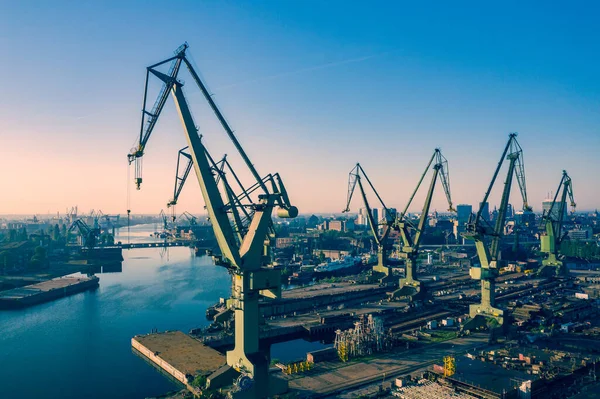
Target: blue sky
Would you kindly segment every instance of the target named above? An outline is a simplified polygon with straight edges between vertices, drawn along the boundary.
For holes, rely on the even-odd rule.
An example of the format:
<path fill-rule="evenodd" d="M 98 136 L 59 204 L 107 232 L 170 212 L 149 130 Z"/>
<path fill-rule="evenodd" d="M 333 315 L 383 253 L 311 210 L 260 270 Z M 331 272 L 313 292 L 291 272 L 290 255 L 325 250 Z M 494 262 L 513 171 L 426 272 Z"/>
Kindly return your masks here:
<path fill-rule="evenodd" d="M 0 169 L 19 173 L 1 173 L 0 186 L 11 194 L 0 201 L 0 213 L 56 212 L 77 204 L 82 209 L 102 209 L 106 214 L 126 211 L 126 154 L 138 135 L 145 67 L 167 57 L 184 41 L 189 42 L 192 58 L 260 173 L 279 171 L 301 212 L 339 212 L 345 205 L 347 174 L 356 162 L 362 163 L 389 206 L 403 207 L 434 148 L 439 146 L 449 161 L 454 203 L 477 203 L 482 197 L 509 133 L 517 130 L 524 153 L 530 201 L 537 211 L 543 198 L 557 186 L 563 168 L 572 176 L 579 209 L 599 208 L 600 93 L 598 5 L 592 2 L 555 3 L 551 2 L 455 3 L 264 1 L 116 2 L 0 1 L 0 75 Z M 171 195 L 177 150 L 186 144 L 173 104 L 169 102 L 150 142 L 144 162 L 144 187 L 131 195 L 133 212 L 159 212 Z M 186 75 L 184 87 L 207 145 L 215 157 L 225 152 L 233 154 Z M 190 181 L 183 192 L 178 210 L 200 211 L 203 205 L 196 182 Z M 443 193 L 437 192 L 432 208 L 445 209 Z M 518 190 L 510 200 L 518 207 Z"/>

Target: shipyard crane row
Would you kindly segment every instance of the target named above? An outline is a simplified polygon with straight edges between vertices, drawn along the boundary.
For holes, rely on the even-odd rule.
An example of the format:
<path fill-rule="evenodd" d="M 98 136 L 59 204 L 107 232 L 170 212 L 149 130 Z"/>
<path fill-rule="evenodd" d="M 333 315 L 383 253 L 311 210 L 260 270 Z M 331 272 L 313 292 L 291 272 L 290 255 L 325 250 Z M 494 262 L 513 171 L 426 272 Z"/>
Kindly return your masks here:
<path fill-rule="evenodd" d="M 281 275 L 279 270 L 267 266 L 269 261 L 268 250 L 271 239 L 272 212 L 276 207 L 278 216 L 284 218 L 295 218 L 299 210 L 292 205 L 280 175 L 275 173 L 260 177 L 186 55 L 187 43 L 177 49 L 174 56 L 147 68 L 139 143 L 128 155 L 129 163 L 135 163 L 135 182 L 138 190 L 142 182 L 141 158 L 168 96 L 172 95 L 182 123 L 189 153 L 202 195 L 222 256 L 217 263 L 227 268 L 233 277 L 231 307 L 234 311 L 235 323 L 234 349 L 226 353 L 227 364 L 231 372 L 220 372 L 208 378 L 211 384 L 231 382 L 232 372 L 238 373 L 239 377 L 231 396 L 238 398 L 266 398 L 285 392 L 287 385 L 284 381 L 271 379 L 269 375 L 269 348 L 259 346 L 259 297 L 275 298 L 281 295 Z M 236 192 L 227 178 L 228 174 L 235 175 L 231 168 L 227 169 L 226 159 L 216 163 L 204 145 L 204 137 L 200 136 L 183 91 L 183 83 L 177 79 L 182 64 L 184 64 L 248 169 L 254 180 L 246 189 Z M 163 84 L 153 108 L 147 109 L 147 91 L 150 77 L 157 77 Z M 172 63 L 166 74 L 156 69 L 168 63 Z"/>
<path fill-rule="evenodd" d="M 576 205 L 573 194 L 572 181 L 567 172 L 563 170 L 560 182 L 552 203 L 550 209 L 542 215 L 542 222 L 545 232 L 540 236 L 541 246 L 541 252 L 547 254 L 546 258 L 542 260 L 542 266 L 539 271 L 540 275 L 548 269 L 553 267 L 556 275 L 564 275 L 566 272 L 563 262 L 558 258 L 558 252 L 561 244 L 566 234 L 563 234 L 562 229 L 564 222 L 564 216 L 566 212 L 566 200 L 568 194 L 571 209 L 571 213 L 575 211 Z"/>
<path fill-rule="evenodd" d="M 402 213 L 397 216 L 396 227 L 400 232 L 402 243 L 399 256 L 405 260 L 405 278 L 400 279 L 398 290 L 392 293 L 392 297 L 413 297 L 421 292 L 421 284 L 416 275 L 416 262 L 418 257 L 420 244 L 425 232 L 428 216 L 435 187 L 438 177 L 442 184 L 448 204 L 448 212 L 455 212 L 451 198 L 449 174 L 448 161 L 442 154 L 440 149 L 436 148 L 425 169 L 418 183 Z M 425 177 L 431 168 L 433 172 L 421 214 L 416 225 L 408 216 L 408 210 Z"/>
<path fill-rule="evenodd" d="M 494 319 L 499 326 L 503 325 L 503 311 L 495 307 L 495 280 L 498 275 L 501 266 L 500 251 L 500 245 L 504 229 L 513 177 L 516 176 L 523 202 L 523 211 L 531 211 L 527 198 L 523 152 L 517 140 L 517 133 L 511 133 L 482 202 L 476 215 L 471 217 L 466 227 L 466 232 L 462 234 L 464 238 L 475 242 L 480 267 L 471 267 L 470 272 L 471 279 L 481 280 L 481 303 L 470 305 L 470 311 L 471 321 L 465 325 L 464 329 L 471 329 L 483 324 L 487 323 L 487 319 Z M 505 160 L 509 161 L 509 165 L 497 217 L 494 226 L 481 216 L 489 196 Z"/>
<path fill-rule="evenodd" d="M 384 273 L 379 282 L 386 283 L 391 281 L 392 275 L 390 268 L 387 264 L 388 237 L 393 227 L 395 216 L 385 204 L 361 165 L 358 162 L 355 167 L 349 172 L 348 188 L 346 206 L 343 212 L 349 212 L 353 194 L 358 185 L 360 192 L 363 204 L 366 210 L 368 224 L 375 241 L 377 249 L 377 263 L 373 268 L 374 273 Z M 373 210 L 369 203 L 363 182 L 364 178 L 371 190 L 375 195 L 384 212 L 376 221 L 373 215 Z"/>

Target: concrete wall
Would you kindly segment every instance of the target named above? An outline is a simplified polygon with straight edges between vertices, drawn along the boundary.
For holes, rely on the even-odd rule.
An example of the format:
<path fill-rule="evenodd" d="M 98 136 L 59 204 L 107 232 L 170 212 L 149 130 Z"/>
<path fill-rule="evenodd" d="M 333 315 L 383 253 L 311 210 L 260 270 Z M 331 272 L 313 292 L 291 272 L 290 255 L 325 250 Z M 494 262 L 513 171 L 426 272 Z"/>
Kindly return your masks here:
<path fill-rule="evenodd" d="M 134 336 L 131 341 L 132 347 L 133 347 L 166 372 L 182 383 L 187 386 L 187 380 L 185 374 L 178 370 L 155 354 L 136 340 Z"/>

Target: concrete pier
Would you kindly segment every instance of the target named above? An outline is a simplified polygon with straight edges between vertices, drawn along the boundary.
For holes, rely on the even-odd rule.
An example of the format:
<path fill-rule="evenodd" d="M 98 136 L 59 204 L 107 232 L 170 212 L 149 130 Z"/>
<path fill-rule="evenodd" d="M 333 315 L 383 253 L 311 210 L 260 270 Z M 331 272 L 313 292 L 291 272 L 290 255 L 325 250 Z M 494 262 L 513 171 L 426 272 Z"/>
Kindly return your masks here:
<path fill-rule="evenodd" d="M 224 355 L 182 332 L 178 331 L 167 331 L 167 332 L 139 335 L 132 338 L 131 343 L 134 348 L 158 367 L 189 388 L 193 389 L 190 384 L 195 376 L 200 375 L 209 376 L 227 363 Z"/>

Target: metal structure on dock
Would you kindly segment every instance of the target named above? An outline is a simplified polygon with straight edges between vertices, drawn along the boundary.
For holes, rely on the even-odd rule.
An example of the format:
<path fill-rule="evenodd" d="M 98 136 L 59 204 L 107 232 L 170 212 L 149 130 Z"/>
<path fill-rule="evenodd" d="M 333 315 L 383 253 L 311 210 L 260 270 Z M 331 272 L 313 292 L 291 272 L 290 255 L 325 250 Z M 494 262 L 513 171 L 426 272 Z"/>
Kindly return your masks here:
<path fill-rule="evenodd" d="M 558 256 L 560 245 L 566 235 L 562 233 L 563 222 L 566 211 L 566 200 L 568 195 L 570 203 L 571 212 L 574 212 L 576 205 L 573 194 L 572 181 L 567 172 L 563 170 L 562 177 L 549 210 L 542 215 L 542 224 L 546 232 L 540 236 L 541 246 L 541 252 L 547 254 L 546 258 L 542 260 L 542 266 L 540 269 L 540 274 L 544 273 L 544 270 L 548 268 L 554 268 L 555 274 L 560 275 L 566 274 L 566 269 L 562 261 Z"/>
<path fill-rule="evenodd" d="M 465 239 L 474 240 L 480 265 L 470 269 L 470 277 L 481 281 L 481 303 L 470 305 L 470 315 L 473 319 L 463 328 L 470 329 L 480 324 L 486 324 L 481 321 L 482 317 L 488 319 L 493 319 L 502 327 L 504 320 L 503 310 L 496 308 L 495 300 L 495 280 L 499 275 L 499 271 L 502 265 L 500 246 L 503 235 L 513 177 L 516 176 L 523 202 L 523 211 L 531 211 L 527 198 L 524 163 L 523 158 L 523 151 L 516 138 L 518 133 L 511 133 L 485 195 L 478 211 L 474 218 L 472 214 L 467 226 L 467 230 L 463 235 Z M 493 226 L 482 215 L 486 203 L 503 164 L 506 159 L 509 165 L 497 217 Z"/>
<path fill-rule="evenodd" d="M 274 208 L 278 207 L 278 216 L 284 218 L 295 218 L 298 213 L 297 207 L 292 206 L 282 181 L 277 173 L 261 177 L 248 157 L 204 84 L 186 56 L 188 45 L 184 44 L 177 49 L 174 56 L 147 68 L 141 126 L 138 145 L 127 155 L 130 163 L 135 163 L 135 184 L 139 190 L 142 180 L 142 168 L 141 159 L 145 152 L 147 143 L 169 95 L 172 95 L 182 123 L 190 157 L 222 256 L 216 263 L 227 268 L 232 276 L 232 305 L 235 315 L 235 348 L 227 353 L 227 364 L 245 376 L 243 388 L 231 394 L 236 398 L 267 398 L 283 392 L 288 388 L 273 381 L 269 375 L 269 348 L 259 347 L 259 300 L 261 296 L 271 298 L 279 297 L 281 292 L 281 275 L 279 270 L 267 267 L 270 260 L 269 248 L 273 239 L 271 214 Z M 177 79 L 182 64 L 184 64 L 237 151 L 254 180 L 247 188 L 242 186 L 231 166 L 222 161 L 216 162 L 204 145 L 183 91 L 183 83 Z M 148 82 L 151 77 L 157 77 L 162 83 L 162 88 L 152 108 L 147 107 Z M 170 63 L 170 67 L 167 73 L 160 72 L 157 68 Z M 237 186 L 229 184 L 231 175 Z"/>
<path fill-rule="evenodd" d="M 443 156 L 440 149 L 436 148 L 425 169 L 403 212 L 398 216 L 395 227 L 399 230 L 402 238 L 402 245 L 399 253 L 399 257 L 405 260 L 405 278 L 399 280 L 399 289 L 392 294 L 393 297 L 411 297 L 420 293 L 421 289 L 421 284 L 416 275 L 416 265 L 419 252 L 419 247 L 427 225 L 427 220 L 436 183 L 439 177 L 443 186 L 448 205 L 448 212 L 455 212 L 451 197 L 449 172 L 447 159 Z M 425 177 L 431 168 L 433 171 L 432 178 L 420 216 L 416 225 L 408 217 L 408 210 Z"/>
<path fill-rule="evenodd" d="M 354 328 L 346 330 L 337 330 L 334 343 L 334 348 L 338 351 L 338 355 L 341 361 L 345 362 L 352 358 L 370 355 L 390 349 L 392 341 L 390 335 L 385 332 L 382 320 L 369 314 L 367 317 L 361 315 L 358 321 L 354 322 Z"/>
<path fill-rule="evenodd" d="M 345 208 L 342 212 L 349 212 L 353 194 L 357 186 L 358 186 L 364 206 L 366 210 L 368 223 L 377 248 L 377 263 L 373 268 L 374 273 L 383 273 L 383 277 L 379 280 L 383 283 L 392 281 L 392 275 L 391 270 L 387 263 L 387 251 L 389 246 L 388 237 L 393 227 L 395 216 L 385 204 L 361 165 L 358 162 L 349 174 L 347 199 Z M 366 181 L 382 207 L 385 214 L 380 216 L 379 220 L 375 220 L 372 208 L 369 203 L 362 179 Z"/>

